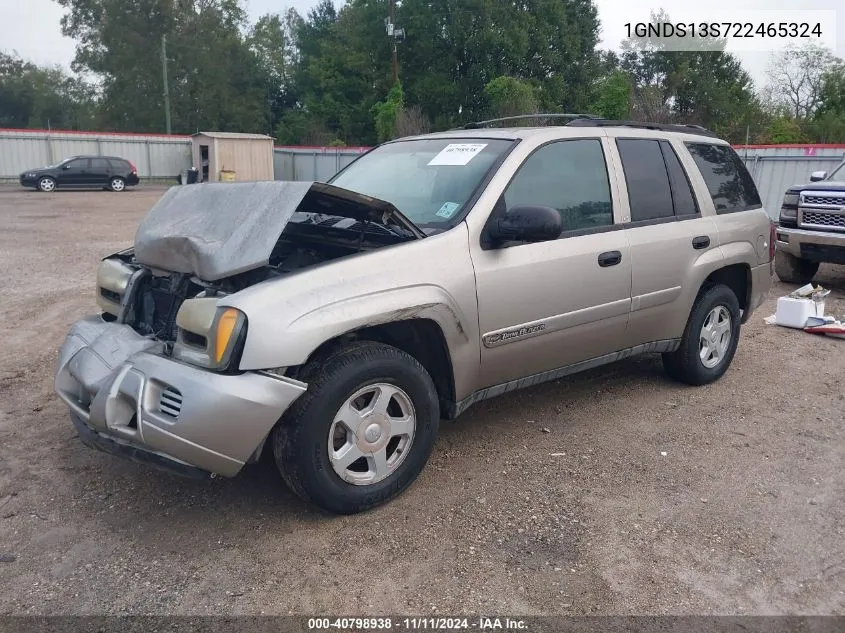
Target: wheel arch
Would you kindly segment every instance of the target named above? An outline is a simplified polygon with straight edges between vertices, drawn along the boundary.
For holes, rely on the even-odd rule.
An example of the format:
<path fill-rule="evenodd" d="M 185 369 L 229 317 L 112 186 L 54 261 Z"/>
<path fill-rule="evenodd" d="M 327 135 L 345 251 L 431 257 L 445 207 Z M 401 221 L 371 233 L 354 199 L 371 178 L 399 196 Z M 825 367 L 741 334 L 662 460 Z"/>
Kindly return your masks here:
<path fill-rule="evenodd" d="M 307 381 L 309 368 L 319 366 L 320 362 L 351 341 L 373 341 L 396 347 L 413 357 L 424 367 L 431 377 L 437 390 L 441 406 L 441 416 L 452 410 L 456 397 L 454 369 L 446 336 L 439 323 L 429 318 L 412 318 L 356 328 L 330 338 L 315 349 L 303 364 L 287 368 L 287 376 Z"/>
<path fill-rule="evenodd" d="M 717 269 L 710 273 L 701 284 L 697 297 L 701 295 L 714 285 L 720 284 L 728 287 L 736 295 L 740 308 L 743 312 L 742 323 L 746 322 L 750 316 L 749 307 L 752 289 L 751 268 L 749 264 L 743 263 L 732 263 Z"/>

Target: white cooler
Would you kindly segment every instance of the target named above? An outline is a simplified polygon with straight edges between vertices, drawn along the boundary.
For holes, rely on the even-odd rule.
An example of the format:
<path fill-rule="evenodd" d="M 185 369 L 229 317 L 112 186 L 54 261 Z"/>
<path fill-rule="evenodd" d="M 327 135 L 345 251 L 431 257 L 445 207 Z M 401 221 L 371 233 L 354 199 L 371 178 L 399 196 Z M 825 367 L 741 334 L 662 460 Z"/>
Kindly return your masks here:
<path fill-rule="evenodd" d="M 823 301 L 816 302 L 808 298 L 780 297 L 777 302 L 776 319 L 776 323 L 782 326 L 794 328 L 803 329 L 807 321 L 811 317 L 820 317 L 824 316 L 825 302 Z"/>

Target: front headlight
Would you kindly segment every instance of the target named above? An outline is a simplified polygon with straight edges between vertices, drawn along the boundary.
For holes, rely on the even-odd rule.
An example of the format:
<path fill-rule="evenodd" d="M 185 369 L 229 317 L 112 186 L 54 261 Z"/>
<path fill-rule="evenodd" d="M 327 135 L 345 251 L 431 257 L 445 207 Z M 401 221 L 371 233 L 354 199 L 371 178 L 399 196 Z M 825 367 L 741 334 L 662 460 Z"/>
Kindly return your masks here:
<path fill-rule="evenodd" d="M 177 315 L 178 335 L 173 350 L 174 357 L 196 365 L 216 370 L 225 370 L 236 363 L 245 339 L 247 323 L 246 315 L 232 307 L 216 307 L 217 298 L 197 298 L 184 301 Z"/>
<path fill-rule="evenodd" d="M 214 363 L 219 368 L 227 367 L 234 353 L 242 334 L 245 330 L 246 316 L 234 307 L 219 308 L 213 329 L 215 343 L 212 350 Z"/>
<path fill-rule="evenodd" d="M 795 191 L 787 191 L 784 197 L 780 213 L 780 220 L 794 221 L 797 220 L 797 209 L 799 202 L 799 193 Z"/>
<path fill-rule="evenodd" d="M 117 317 L 120 315 L 120 308 L 130 280 L 136 269 L 129 266 L 120 260 L 107 258 L 101 261 L 97 274 L 97 281 L 96 298 L 98 306 L 105 312 Z"/>

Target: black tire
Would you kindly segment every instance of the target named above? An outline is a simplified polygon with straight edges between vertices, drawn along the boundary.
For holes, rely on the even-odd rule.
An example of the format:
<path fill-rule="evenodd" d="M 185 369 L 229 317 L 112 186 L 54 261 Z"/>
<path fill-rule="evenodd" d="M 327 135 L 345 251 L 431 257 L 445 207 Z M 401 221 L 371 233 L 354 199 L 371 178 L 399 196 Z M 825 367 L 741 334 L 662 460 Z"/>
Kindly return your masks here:
<path fill-rule="evenodd" d="M 46 177 L 40 177 L 38 182 L 37 189 L 42 192 L 50 193 L 56 190 L 57 184 L 54 178 L 44 176 Z"/>
<path fill-rule="evenodd" d="M 662 354 L 663 362 L 666 373 L 675 380 L 692 385 L 701 385 L 710 383 L 721 377 L 729 367 L 737 348 L 740 332 L 740 311 L 738 299 L 732 290 L 725 285 L 717 284 L 705 288 L 699 294 L 694 304 L 679 347 L 676 351 Z M 700 356 L 700 336 L 706 320 L 711 311 L 720 306 L 726 308 L 730 316 L 730 337 L 726 351 L 717 364 L 712 367 L 706 367 Z"/>
<path fill-rule="evenodd" d="M 776 251 L 775 258 L 775 271 L 779 279 L 783 282 L 804 285 L 812 281 L 819 268 L 819 263 L 799 258 L 791 254 L 780 251 Z"/>
<path fill-rule="evenodd" d="M 386 502 L 403 492 L 418 476 L 428 459 L 436 439 L 440 415 L 438 396 L 431 377 L 418 361 L 408 354 L 396 348 L 375 342 L 361 341 L 341 347 L 326 358 L 306 367 L 301 378 L 308 383 L 308 389 L 285 414 L 273 434 L 273 448 L 277 467 L 288 486 L 301 498 L 329 512 L 340 514 L 350 514 L 363 511 Z M 388 383 L 402 389 L 411 401 L 416 417 L 414 436 L 406 456 L 385 479 L 368 485 L 354 485 L 342 479 L 335 471 L 329 458 L 328 441 L 334 418 L 343 403 L 362 387 L 378 383 Z"/>
<path fill-rule="evenodd" d="M 118 177 L 112 177 L 109 182 L 109 190 L 116 192 L 124 192 L 126 189 L 126 183 L 124 178 Z"/>

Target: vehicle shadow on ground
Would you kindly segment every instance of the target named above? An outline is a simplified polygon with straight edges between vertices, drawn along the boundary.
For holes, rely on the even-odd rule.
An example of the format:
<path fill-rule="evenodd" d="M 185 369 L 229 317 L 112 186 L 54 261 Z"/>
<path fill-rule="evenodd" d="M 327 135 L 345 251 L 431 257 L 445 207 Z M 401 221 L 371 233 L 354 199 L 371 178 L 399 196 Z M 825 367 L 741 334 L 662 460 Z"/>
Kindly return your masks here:
<path fill-rule="evenodd" d="M 841 296 L 845 294 L 845 266 L 827 264 L 823 264 L 814 278 L 813 283 L 831 290 Z"/>
<path fill-rule="evenodd" d="M 343 519 L 325 513 L 302 501 L 287 488 L 276 470 L 270 446 L 266 446 L 261 462 L 245 467 L 236 478 L 196 481 L 161 472 L 108 455 L 94 453 L 88 458 L 95 462 L 96 494 L 82 495 L 76 501 L 90 504 L 89 512 L 102 515 L 104 506 L 110 507 L 104 519 L 114 525 L 114 529 L 124 529 L 128 523 L 156 533 L 165 533 L 176 527 L 190 534 L 192 525 L 206 532 L 211 528 L 222 537 L 238 531 L 238 523 L 248 524 L 259 518 L 283 525 L 294 521 L 302 529 L 302 524 L 316 526 Z M 456 421 L 441 421 L 441 432 L 432 457 L 436 459 L 438 451 L 453 450 L 466 454 L 480 438 L 491 443 L 517 430 L 515 425 L 532 423 L 536 433 L 545 415 L 556 416 L 549 424 L 559 430 L 567 425 L 566 407 L 576 411 L 591 406 L 603 391 L 616 387 L 651 388 L 655 383 L 676 389 L 680 387 L 664 376 L 659 356 L 649 355 L 598 368 L 564 379 L 536 386 L 476 404 Z M 406 494 L 423 496 L 429 493 L 426 487 L 439 486 L 432 478 L 441 476 L 442 471 L 429 474 L 426 481 L 417 482 Z M 92 474 L 84 469 L 77 481 L 80 487 L 92 486 Z M 602 419 L 595 419 L 596 433 L 601 434 Z M 624 399 L 619 398 L 614 406 L 625 407 Z"/>

